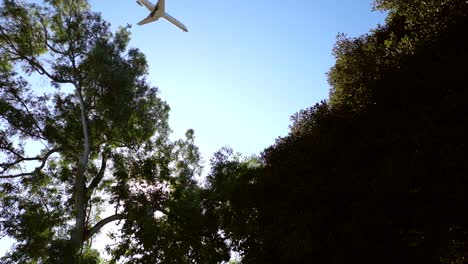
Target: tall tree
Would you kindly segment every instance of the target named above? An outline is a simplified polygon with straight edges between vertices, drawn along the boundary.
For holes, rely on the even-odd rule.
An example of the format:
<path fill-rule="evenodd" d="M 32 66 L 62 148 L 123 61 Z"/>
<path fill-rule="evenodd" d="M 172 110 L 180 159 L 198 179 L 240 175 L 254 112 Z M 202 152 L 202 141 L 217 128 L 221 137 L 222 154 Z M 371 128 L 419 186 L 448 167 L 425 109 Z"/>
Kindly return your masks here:
<path fill-rule="evenodd" d="M 125 257 L 124 261 L 130 263 L 187 263 L 192 261 L 215 263 L 227 258 L 229 254 L 215 225 L 205 225 L 204 215 L 197 203 L 199 189 L 193 177 L 200 173 L 200 156 L 193 140 L 193 131 L 188 130 L 186 140 L 169 141 L 168 105 L 157 96 L 158 90 L 147 82 L 147 63 L 144 55 L 137 49 L 127 47 L 131 36 L 127 27 L 111 32 L 108 23 L 90 10 L 86 0 L 47 0 L 41 5 L 5 0 L 0 7 L 0 232 L 15 239 L 16 243 L 8 255 L 2 258 L 1 263 L 97 263 L 100 255 L 90 247 L 93 238 L 106 225 L 112 222 L 123 222 L 123 228 L 118 243 L 109 248 L 114 260 Z M 113 214 L 104 216 L 108 203 L 113 205 Z M 51 87 L 39 87 L 48 81 Z"/>

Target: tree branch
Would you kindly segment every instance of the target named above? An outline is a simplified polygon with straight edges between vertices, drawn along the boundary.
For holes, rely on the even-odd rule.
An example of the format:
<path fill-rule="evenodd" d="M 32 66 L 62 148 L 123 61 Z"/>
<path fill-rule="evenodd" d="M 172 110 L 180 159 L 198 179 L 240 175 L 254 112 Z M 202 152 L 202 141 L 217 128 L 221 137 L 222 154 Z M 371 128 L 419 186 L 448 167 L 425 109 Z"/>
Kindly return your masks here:
<path fill-rule="evenodd" d="M 41 75 L 45 75 L 50 79 L 55 82 L 60 83 L 67 83 L 74 84 L 76 83 L 72 80 L 66 79 L 62 79 L 58 78 L 50 73 L 38 62 L 34 59 L 29 57 L 21 52 L 17 49 L 14 42 L 10 38 L 8 33 L 6 33 L 0 26 L 0 32 L 2 37 L 8 42 L 10 49 L 8 52 L 14 55 L 18 58 L 22 60 L 25 60 L 35 71 Z"/>
<path fill-rule="evenodd" d="M 125 219 L 125 216 L 122 214 L 117 214 L 110 216 L 100 221 L 90 229 L 85 231 L 85 233 L 83 236 L 83 241 L 85 241 L 92 237 L 95 234 L 104 226 L 109 223 L 114 221 L 121 220 Z"/>
<path fill-rule="evenodd" d="M 27 61 L 36 71 L 38 73 L 41 75 L 46 75 L 48 78 L 57 83 L 65 83 L 74 84 L 76 83 L 72 80 L 68 79 L 60 79 L 55 76 L 54 76 L 47 71 L 42 65 L 35 60 L 31 58 L 24 56 L 23 59 Z"/>
<path fill-rule="evenodd" d="M 29 109 L 26 103 L 15 93 L 11 93 L 16 100 L 23 106 L 28 114 L 32 117 L 34 117 L 34 116 Z M 40 126 L 35 118 L 32 118 L 36 127 L 42 135 L 44 132 Z"/>
<path fill-rule="evenodd" d="M 25 135 L 26 135 L 34 139 L 43 139 L 45 138 L 41 135 L 39 134 L 35 134 L 33 133 L 38 131 L 28 131 L 23 128 L 20 126 L 16 124 L 11 120 L 7 118 L 4 118 L 9 124 L 17 130 Z"/>
<path fill-rule="evenodd" d="M 13 165 L 18 163 L 22 161 L 33 160 L 42 160 L 42 161 L 41 165 L 37 167 L 31 172 L 22 173 L 10 175 L 0 175 L 0 179 L 9 179 L 26 176 L 31 176 L 40 171 L 44 168 L 50 155 L 51 155 L 62 150 L 62 148 L 57 148 L 50 150 L 41 158 L 38 157 L 34 158 L 23 158 L 22 156 L 22 160 L 16 163 L 13 163 Z"/>
<path fill-rule="evenodd" d="M 41 16 L 40 21 L 43 29 L 44 35 L 44 42 L 49 49 L 50 50 L 58 54 L 62 55 L 66 55 L 66 52 L 64 51 L 60 51 L 56 48 L 49 44 L 49 36 L 47 28 L 43 18 Z"/>
<path fill-rule="evenodd" d="M 22 162 L 25 161 L 43 160 L 43 157 L 38 157 L 40 156 L 34 157 L 24 157 L 12 149 L 8 148 L 0 148 L 6 150 L 7 150 L 11 153 L 17 157 L 17 158 L 15 161 L 7 163 L 0 163 L 0 167 L 4 168 L 5 169 L 1 172 L 7 171 L 9 168 Z"/>
<path fill-rule="evenodd" d="M 100 169 L 98 173 L 87 188 L 86 191 L 87 196 L 90 197 L 91 195 L 91 194 L 101 181 L 104 176 L 104 175 L 106 168 L 107 161 L 108 155 L 107 151 L 104 151 L 102 155 L 101 165 Z"/>

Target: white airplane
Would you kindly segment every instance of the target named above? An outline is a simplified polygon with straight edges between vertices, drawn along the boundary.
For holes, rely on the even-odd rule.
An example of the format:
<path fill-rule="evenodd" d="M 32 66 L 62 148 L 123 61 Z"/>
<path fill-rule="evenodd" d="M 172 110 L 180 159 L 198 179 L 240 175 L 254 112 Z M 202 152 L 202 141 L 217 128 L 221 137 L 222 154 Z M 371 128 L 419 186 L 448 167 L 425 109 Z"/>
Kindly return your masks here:
<path fill-rule="evenodd" d="M 186 32 L 188 32 L 188 30 L 186 26 L 176 19 L 167 13 L 165 11 L 165 0 L 158 0 L 157 4 L 155 6 L 148 1 L 146 0 L 139 0 L 135 1 L 141 6 L 143 6 L 150 10 L 150 15 L 138 23 L 140 26 L 157 20 L 160 18 L 164 18 L 182 30 Z"/>

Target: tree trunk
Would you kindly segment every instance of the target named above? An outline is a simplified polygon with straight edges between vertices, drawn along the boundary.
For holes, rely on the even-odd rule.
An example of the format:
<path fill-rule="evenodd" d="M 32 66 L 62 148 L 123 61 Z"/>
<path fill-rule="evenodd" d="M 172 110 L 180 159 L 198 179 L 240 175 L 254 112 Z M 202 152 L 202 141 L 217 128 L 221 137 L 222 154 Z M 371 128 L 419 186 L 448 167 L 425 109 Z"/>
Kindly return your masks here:
<path fill-rule="evenodd" d="M 75 182 L 73 187 L 75 222 L 75 227 L 71 235 L 70 244 L 72 252 L 71 257 L 74 258 L 82 246 L 84 242 L 85 220 L 86 216 L 85 207 L 85 183 L 86 185 L 85 176 L 85 172 L 88 164 L 90 151 L 91 151 L 90 147 L 89 134 L 87 123 L 86 109 L 80 87 L 76 87 L 76 92 L 79 100 L 81 113 L 81 120 L 83 132 L 83 151 L 78 162 L 78 166 L 75 178 Z"/>

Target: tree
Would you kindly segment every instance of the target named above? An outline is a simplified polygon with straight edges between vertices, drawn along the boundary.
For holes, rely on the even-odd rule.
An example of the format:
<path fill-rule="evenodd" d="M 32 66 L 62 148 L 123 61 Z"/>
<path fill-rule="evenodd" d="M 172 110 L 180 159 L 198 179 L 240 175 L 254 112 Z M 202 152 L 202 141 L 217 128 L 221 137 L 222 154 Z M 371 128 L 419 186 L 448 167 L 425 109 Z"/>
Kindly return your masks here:
<path fill-rule="evenodd" d="M 381 135 L 378 143 L 369 140 L 368 144 L 380 144 L 385 152 L 380 160 L 381 168 L 387 168 L 385 173 L 376 174 L 375 182 L 381 182 L 382 203 L 387 209 L 388 229 L 392 229 L 392 247 L 398 249 L 401 255 L 418 262 L 437 263 L 455 258 L 460 261 L 464 252 L 458 247 L 456 256 L 448 256 L 453 249 L 467 241 L 466 217 L 462 210 L 467 198 L 462 189 L 466 188 L 466 176 L 468 169 L 462 160 L 466 153 L 466 109 L 463 105 L 467 98 L 467 90 L 459 84 L 466 83 L 467 72 L 463 62 L 467 57 L 467 43 L 460 33 L 467 24 L 468 7 L 464 1 L 377 1 L 376 7 L 389 11 L 385 26 L 381 27 L 372 34 L 355 39 L 344 39 L 345 45 L 337 45 L 337 63 L 328 76 L 337 83 L 332 101 L 341 105 L 358 104 L 359 97 L 354 93 L 357 87 L 366 93 L 370 103 L 362 104 L 362 116 L 373 124 L 364 126 Z M 374 62 L 369 64 L 348 64 L 362 57 Z M 365 76 L 370 81 L 361 81 L 355 76 Z M 379 160 L 369 159 L 374 164 Z"/>
<path fill-rule="evenodd" d="M 299 112 L 293 116 L 289 134 L 279 139 L 261 154 L 258 167 L 250 168 L 244 162 L 227 153 L 217 155 L 209 177 L 208 192 L 213 204 L 220 204 L 212 210 L 233 246 L 241 252 L 243 263 L 377 263 L 462 263 L 467 255 L 468 229 L 465 211 L 468 167 L 464 161 L 468 151 L 466 102 L 468 95 L 466 87 L 468 72 L 465 62 L 468 58 L 468 43 L 461 32 L 468 26 L 468 6 L 465 1 L 454 0 L 414 1 L 383 1 L 376 1 L 376 8 L 389 12 L 385 25 L 379 26 L 367 34 L 354 38 L 339 35 L 334 51 L 336 62 L 328 74 L 331 87 L 329 100 Z"/>
<path fill-rule="evenodd" d="M 114 261 L 124 256 L 123 261 L 129 263 L 214 263 L 229 259 L 229 254 L 216 226 L 205 224 L 205 216 L 198 205 L 200 188 L 193 177 L 200 173 L 200 158 L 192 130 L 187 131 L 186 140 L 169 141 L 168 105 L 157 96 L 158 89 L 149 85 L 146 79 L 148 66 L 144 55 L 137 49 L 128 47 L 130 36 L 129 27 L 120 28 L 114 33 L 110 32 L 109 24 L 90 10 L 85 0 L 47 0 L 41 5 L 4 0 L 0 8 L 0 232 L 17 240 L 10 253 L 2 259 L 1 263 L 99 263 L 99 255 L 91 246 L 93 237 L 106 225 L 112 222 L 123 222 L 119 243 L 109 247 Z M 107 203 L 113 204 L 114 214 L 103 216 Z M 44 79 L 50 82 L 51 88 L 35 87 Z M 32 153 L 33 145 L 41 148 L 39 153 Z"/>

